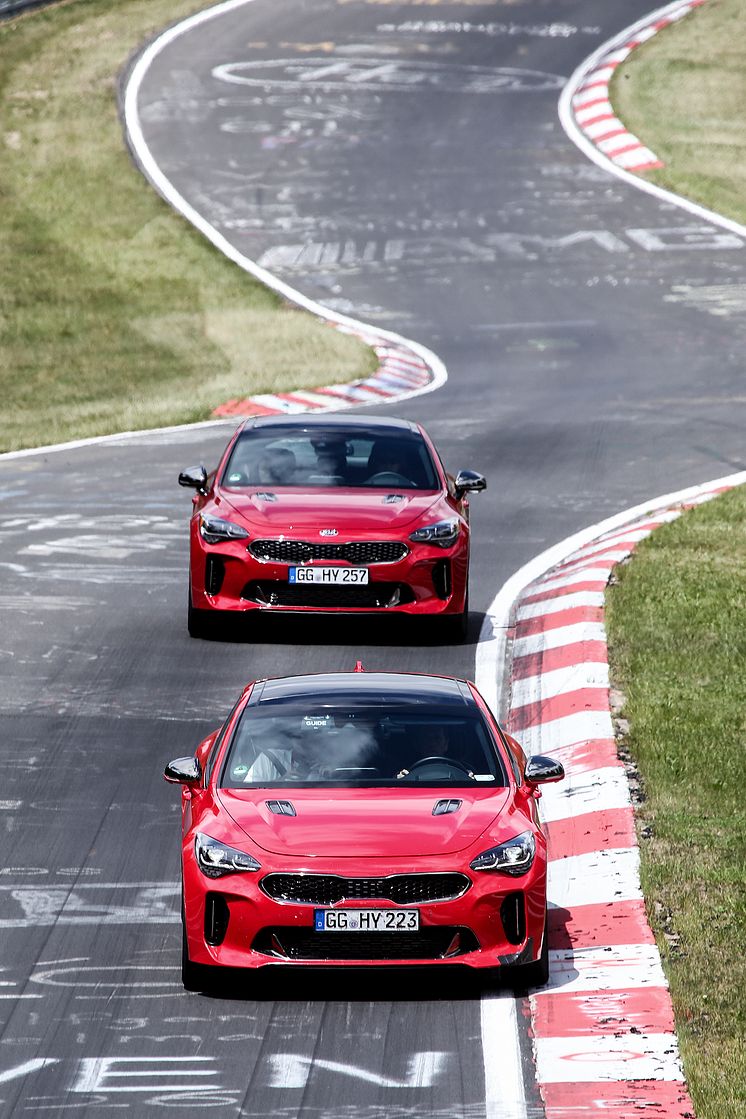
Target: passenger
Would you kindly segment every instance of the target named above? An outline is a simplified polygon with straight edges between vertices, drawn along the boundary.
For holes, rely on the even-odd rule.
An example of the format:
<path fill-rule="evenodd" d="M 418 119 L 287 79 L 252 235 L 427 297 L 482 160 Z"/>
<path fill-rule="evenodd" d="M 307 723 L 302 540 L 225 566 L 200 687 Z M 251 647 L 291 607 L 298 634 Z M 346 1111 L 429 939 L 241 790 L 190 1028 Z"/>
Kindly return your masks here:
<path fill-rule="evenodd" d="M 274 484 L 283 485 L 292 484 L 296 470 L 296 458 L 291 450 L 284 448 L 271 448 L 266 453 L 258 468 L 258 482 L 265 484 Z"/>

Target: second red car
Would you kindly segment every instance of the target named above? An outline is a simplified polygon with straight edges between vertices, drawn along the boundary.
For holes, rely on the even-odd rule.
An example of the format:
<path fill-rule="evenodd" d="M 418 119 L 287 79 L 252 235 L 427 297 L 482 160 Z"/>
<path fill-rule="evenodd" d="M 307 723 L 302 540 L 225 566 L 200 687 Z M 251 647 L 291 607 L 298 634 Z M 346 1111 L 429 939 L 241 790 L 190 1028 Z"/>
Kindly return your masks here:
<path fill-rule="evenodd" d="M 420 425 L 398 419 L 339 416 L 250 418 L 237 429 L 213 473 L 201 466 L 182 471 L 178 483 L 196 490 L 190 540 L 189 631 L 192 636 L 205 636 L 221 616 L 252 611 L 403 614 L 440 616 L 452 639 L 464 638 L 468 619 L 469 524 L 468 495 L 486 488 L 484 476 L 468 469 L 449 476 L 429 436 Z"/>

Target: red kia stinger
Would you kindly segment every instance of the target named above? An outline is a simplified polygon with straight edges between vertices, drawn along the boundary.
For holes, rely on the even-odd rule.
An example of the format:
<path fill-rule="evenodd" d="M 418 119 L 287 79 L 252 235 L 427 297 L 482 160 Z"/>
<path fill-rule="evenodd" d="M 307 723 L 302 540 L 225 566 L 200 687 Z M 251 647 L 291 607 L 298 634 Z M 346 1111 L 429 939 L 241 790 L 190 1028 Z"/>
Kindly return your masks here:
<path fill-rule="evenodd" d="M 200 743 L 195 756 L 173 760 L 165 769 L 166 780 L 182 785 L 183 981 L 188 989 L 206 989 L 222 968 L 429 965 L 494 969 L 521 987 L 542 985 L 548 977 L 546 877 L 546 841 L 536 808 L 541 784 L 563 778 L 562 764 L 540 755 L 526 759 L 519 744 L 500 728 L 472 683 L 450 677 L 358 671 L 259 680 L 247 686 L 222 727 Z"/>
<path fill-rule="evenodd" d="M 181 472 L 178 483 L 196 490 L 191 524 L 188 628 L 192 637 L 207 636 L 217 621 L 231 613 L 254 611 L 403 614 L 440 616 L 450 638 L 463 640 L 468 622 L 469 521 L 468 494 L 485 489 L 485 477 L 469 469 L 448 476 L 430 438 L 420 425 L 397 419 L 306 415 L 298 417 L 265 417 L 246 420 L 233 435 L 216 470 L 209 474 L 203 465 Z"/>

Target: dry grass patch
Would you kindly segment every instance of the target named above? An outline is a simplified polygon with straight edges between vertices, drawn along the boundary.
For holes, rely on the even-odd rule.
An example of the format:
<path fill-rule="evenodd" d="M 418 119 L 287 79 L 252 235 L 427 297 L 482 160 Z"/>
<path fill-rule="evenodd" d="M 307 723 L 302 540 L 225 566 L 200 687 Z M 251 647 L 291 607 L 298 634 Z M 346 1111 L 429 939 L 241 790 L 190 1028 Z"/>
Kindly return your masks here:
<path fill-rule="evenodd" d="M 735 1119 L 746 1112 L 746 809 L 743 791 L 746 723 L 746 487 L 741 487 L 660 529 L 639 546 L 631 563 L 619 569 L 619 583 L 607 593 L 607 620 L 613 683 L 627 698 L 622 714 L 631 722 L 627 745 L 639 768 L 646 799 L 638 813 L 644 895 L 671 988 L 682 1054 L 698 1119 Z"/>
<path fill-rule="evenodd" d="M 666 167 L 646 174 L 653 182 L 695 200 L 712 209 L 746 224 L 746 6 L 742 0 L 710 0 L 703 6 L 635 50 L 615 75 L 610 88 L 614 108 L 627 127 L 658 155 Z"/>

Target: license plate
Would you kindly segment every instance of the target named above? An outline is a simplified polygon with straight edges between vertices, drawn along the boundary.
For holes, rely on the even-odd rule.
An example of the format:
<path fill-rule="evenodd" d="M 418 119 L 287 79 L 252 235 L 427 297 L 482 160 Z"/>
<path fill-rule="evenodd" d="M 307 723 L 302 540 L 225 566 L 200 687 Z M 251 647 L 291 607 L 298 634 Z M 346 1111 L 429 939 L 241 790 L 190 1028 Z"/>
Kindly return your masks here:
<path fill-rule="evenodd" d="M 346 909 L 342 910 L 314 910 L 314 927 L 316 932 L 359 932 L 363 933 L 374 932 L 413 932 L 419 930 L 419 910 Z"/>
<path fill-rule="evenodd" d="M 290 584 L 308 583 L 334 585 L 356 585 L 369 584 L 369 572 L 367 568 L 310 566 L 308 567 L 290 567 L 288 578 Z"/>

